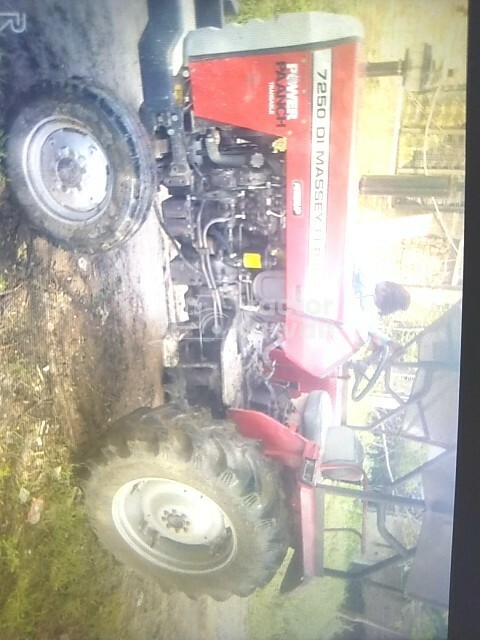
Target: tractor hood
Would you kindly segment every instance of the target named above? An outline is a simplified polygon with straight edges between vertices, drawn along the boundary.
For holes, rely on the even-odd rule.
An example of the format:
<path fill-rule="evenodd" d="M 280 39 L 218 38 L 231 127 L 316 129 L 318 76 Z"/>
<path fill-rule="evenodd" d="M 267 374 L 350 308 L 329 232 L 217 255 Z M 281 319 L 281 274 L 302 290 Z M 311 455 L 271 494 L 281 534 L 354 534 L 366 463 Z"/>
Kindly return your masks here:
<path fill-rule="evenodd" d="M 362 30 L 356 19 L 330 14 L 308 13 L 284 15 L 270 22 L 253 21 L 244 25 L 230 25 L 222 29 L 200 29 L 188 35 L 186 45 L 191 77 L 194 108 L 197 117 L 275 135 L 283 139 L 286 149 L 286 335 L 284 350 L 289 359 L 312 375 L 323 377 L 347 359 L 366 337 L 351 289 L 352 275 L 347 232 L 349 215 L 355 199 L 358 180 L 353 163 L 358 80 L 361 74 L 360 54 Z"/>

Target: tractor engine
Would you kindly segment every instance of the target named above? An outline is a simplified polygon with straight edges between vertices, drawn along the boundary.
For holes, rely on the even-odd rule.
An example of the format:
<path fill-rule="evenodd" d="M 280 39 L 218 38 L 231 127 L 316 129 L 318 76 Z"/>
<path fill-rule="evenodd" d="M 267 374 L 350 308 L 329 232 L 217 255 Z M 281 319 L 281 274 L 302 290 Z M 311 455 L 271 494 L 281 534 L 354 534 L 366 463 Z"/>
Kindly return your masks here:
<path fill-rule="evenodd" d="M 194 167 L 194 186 L 185 193 L 180 190 L 162 203 L 162 212 L 158 212 L 162 227 L 174 244 L 177 254 L 169 264 L 172 280 L 178 285 L 186 285 L 185 306 L 189 321 L 175 327 L 183 332 L 178 347 L 176 369 L 166 373 L 174 377 L 177 387 L 175 395 L 179 395 L 178 383 L 182 385 L 182 395 L 191 405 L 207 399 L 212 410 L 221 414 L 228 399 L 228 405 L 257 408 L 274 415 L 284 412 L 286 407 L 279 408 L 279 391 L 268 383 L 269 367 L 268 351 L 282 342 L 285 293 L 285 155 L 281 148 L 282 140 L 263 135 L 256 138 L 253 132 L 209 128 L 203 135 L 192 133 L 189 153 L 190 165 Z M 225 370 L 224 353 L 233 350 L 224 344 L 231 341 L 234 332 L 236 345 L 234 359 Z M 221 369 L 229 372 L 230 384 L 221 383 Z M 231 387 L 225 399 L 226 386 Z"/>

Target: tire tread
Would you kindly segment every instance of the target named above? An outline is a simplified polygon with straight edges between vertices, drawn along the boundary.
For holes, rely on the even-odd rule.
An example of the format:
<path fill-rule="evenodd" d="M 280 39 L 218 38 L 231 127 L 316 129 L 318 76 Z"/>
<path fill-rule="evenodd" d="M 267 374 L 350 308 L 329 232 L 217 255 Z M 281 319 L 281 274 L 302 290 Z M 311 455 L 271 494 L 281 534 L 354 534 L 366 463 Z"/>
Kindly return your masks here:
<path fill-rule="evenodd" d="M 284 558 L 289 542 L 289 520 L 277 465 L 262 455 L 255 442 L 243 438 L 228 421 L 213 420 L 207 411 L 187 413 L 169 405 L 148 411 L 140 410 L 120 420 L 100 438 L 88 461 L 96 460 L 84 485 L 84 492 L 89 515 L 100 539 L 120 559 L 154 578 L 164 588 L 181 590 L 191 597 L 207 594 L 215 599 L 223 600 L 233 595 L 246 596 L 270 581 Z M 124 543 L 125 550 L 119 547 L 116 529 L 103 512 L 99 516 L 97 508 L 104 478 L 114 476 L 127 464 L 138 465 L 140 478 L 145 461 L 158 465 L 159 473 L 164 469 L 177 466 L 191 476 L 192 483 L 203 477 L 204 486 L 224 496 L 224 503 L 235 512 L 251 539 L 247 543 L 239 541 L 239 559 L 234 558 L 229 565 L 213 575 L 186 577 L 168 570 L 163 572 L 155 566 L 147 567 L 131 555 L 135 553 Z M 125 458 L 124 442 L 128 443 L 129 456 Z M 119 477 L 117 489 L 126 481 Z"/>

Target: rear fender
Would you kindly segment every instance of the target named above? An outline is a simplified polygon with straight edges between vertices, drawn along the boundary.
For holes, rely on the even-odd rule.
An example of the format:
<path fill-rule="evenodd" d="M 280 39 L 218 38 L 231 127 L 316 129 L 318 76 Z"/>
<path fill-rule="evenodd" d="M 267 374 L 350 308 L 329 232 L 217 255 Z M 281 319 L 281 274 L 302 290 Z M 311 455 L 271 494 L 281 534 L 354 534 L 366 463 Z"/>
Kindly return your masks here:
<path fill-rule="evenodd" d="M 228 410 L 228 415 L 235 423 L 243 436 L 261 441 L 264 455 L 274 458 L 289 468 L 297 470 L 302 469 L 309 442 L 297 432 L 265 414 L 254 410 L 232 408 Z M 318 457 L 318 446 L 315 455 Z"/>
<path fill-rule="evenodd" d="M 289 573 L 294 574 L 289 590 L 308 580 L 319 573 L 323 562 L 322 545 L 317 542 L 323 540 L 323 505 L 318 504 L 315 488 L 315 473 L 310 478 L 310 483 L 305 481 L 306 470 L 310 461 L 314 464 L 320 459 L 320 450 L 317 444 L 306 439 L 298 433 L 267 415 L 257 411 L 242 409 L 229 409 L 228 415 L 234 421 L 242 435 L 248 438 L 259 440 L 262 444 L 263 453 L 267 456 L 276 459 L 287 467 L 295 471 L 296 481 L 291 500 L 293 512 L 299 507 L 299 518 L 297 522 L 299 530 L 294 538 L 298 541 L 294 560 L 295 570 Z M 301 554 L 301 563 L 297 554 Z"/>

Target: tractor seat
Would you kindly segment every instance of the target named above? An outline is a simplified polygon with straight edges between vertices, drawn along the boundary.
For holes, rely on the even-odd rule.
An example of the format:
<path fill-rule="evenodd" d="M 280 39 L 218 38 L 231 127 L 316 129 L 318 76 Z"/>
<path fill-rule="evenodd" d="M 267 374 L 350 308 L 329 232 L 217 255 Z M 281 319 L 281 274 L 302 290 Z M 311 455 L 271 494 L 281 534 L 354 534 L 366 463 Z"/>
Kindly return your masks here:
<path fill-rule="evenodd" d="M 343 425 L 339 425 L 328 429 L 325 439 L 322 458 L 322 465 L 326 465 L 322 471 L 322 475 L 331 479 L 347 482 L 357 482 L 361 481 L 364 475 L 362 465 L 364 458 L 364 449 L 353 429 Z"/>
<path fill-rule="evenodd" d="M 333 408 L 329 394 L 325 391 L 318 390 L 309 393 L 301 416 L 300 431 L 303 436 L 319 445 L 322 452 L 322 464 L 326 467 L 321 474 L 331 479 L 349 482 L 359 482 L 363 476 L 362 464 L 364 457 L 363 448 L 356 434 L 351 428 L 341 425 L 333 425 Z"/>

